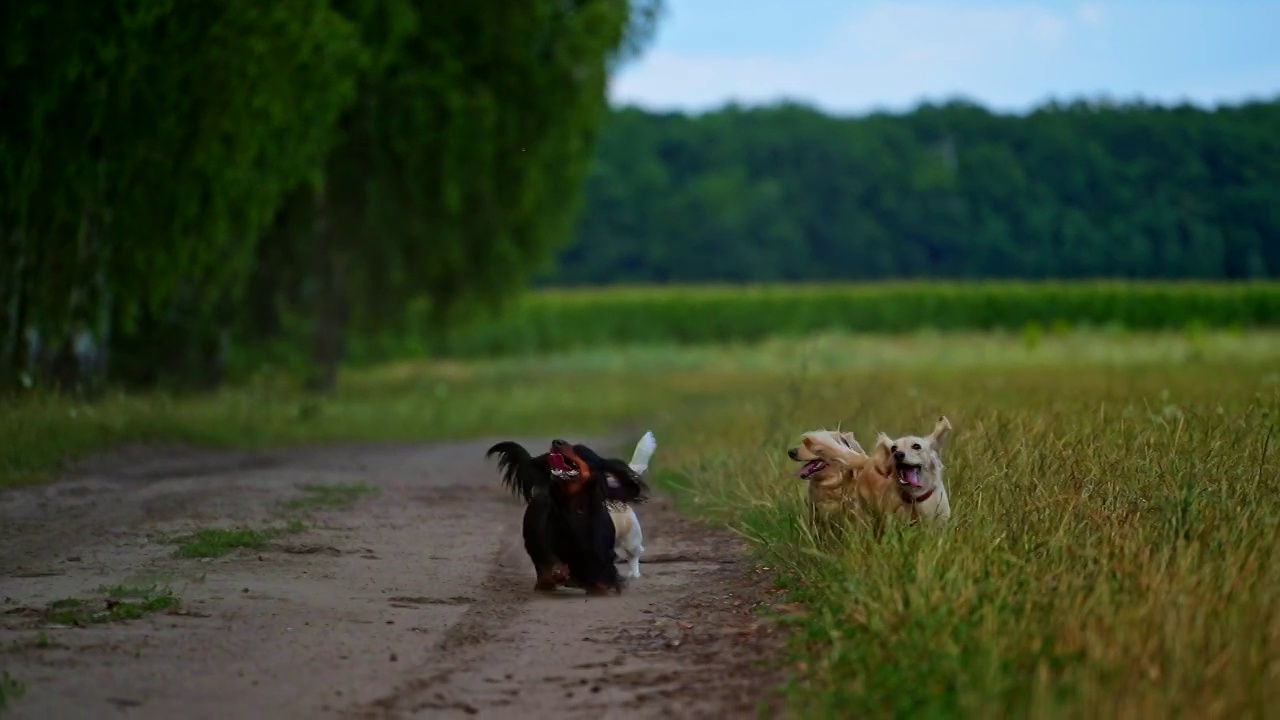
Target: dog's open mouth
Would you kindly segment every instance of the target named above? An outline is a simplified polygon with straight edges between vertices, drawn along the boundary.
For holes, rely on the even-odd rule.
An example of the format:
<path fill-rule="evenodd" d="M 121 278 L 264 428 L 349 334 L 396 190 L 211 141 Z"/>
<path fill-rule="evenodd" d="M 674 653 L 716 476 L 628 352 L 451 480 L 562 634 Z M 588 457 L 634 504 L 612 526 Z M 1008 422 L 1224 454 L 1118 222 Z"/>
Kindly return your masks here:
<path fill-rule="evenodd" d="M 806 479 L 828 467 L 827 463 L 819 459 L 814 459 L 807 462 L 800 470 L 798 474 L 801 479 Z"/>
<path fill-rule="evenodd" d="M 898 464 L 897 469 L 898 479 L 900 484 L 910 486 L 914 488 L 923 488 L 922 479 L 922 469 L 920 465 Z"/>
<path fill-rule="evenodd" d="M 561 453 L 551 452 L 548 457 L 550 468 L 552 475 L 560 480 L 564 480 L 576 477 L 580 474 L 579 470 L 571 465 Z"/>

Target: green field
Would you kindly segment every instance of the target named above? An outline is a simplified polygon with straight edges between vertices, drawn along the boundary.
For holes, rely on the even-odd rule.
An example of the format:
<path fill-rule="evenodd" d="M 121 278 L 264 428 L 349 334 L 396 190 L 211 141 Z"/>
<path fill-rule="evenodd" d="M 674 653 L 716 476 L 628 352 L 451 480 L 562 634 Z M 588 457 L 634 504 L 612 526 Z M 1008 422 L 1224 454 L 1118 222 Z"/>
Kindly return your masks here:
<path fill-rule="evenodd" d="M 754 342 L 779 336 L 797 337 L 819 332 L 898 334 L 928 329 L 950 331 L 1058 332 L 1078 328 L 1109 329 L 1113 331 L 1192 330 L 1203 328 L 1239 329 L 1280 326 L 1280 283 L 1131 283 L 1109 282 L 1049 283 L 894 283 L 868 284 L 652 287 L 544 291 L 532 293 L 500 315 L 483 318 L 454 332 L 422 340 L 410 331 L 365 351 L 384 355 L 431 351 L 439 355 L 461 358 L 501 357 L 583 349 L 658 344 L 688 345 Z"/>
<path fill-rule="evenodd" d="M 651 427 L 660 439 L 656 476 L 692 512 L 726 520 L 755 541 L 763 564 L 778 568 L 794 605 L 792 711 L 806 717 L 908 716 L 913 717 L 1263 717 L 1280 699 L 1280 559 L 1275 555 L 1280 526 L 1276 424 L 1280 409 L 1280 332 L 1192 328 L 1169 334 L 1049 328 L 1042 333 L 903 333 L 890 336 L 830 334 L 730 346 L 681 347 L 673 341 L 629 350 L 589 349 L 531 359 L 407 362 L 349 372 L 335 398 L 307 401 L 282 384 L 266 381 L 208 396 L 185 398 L 113 396 L 91 407 L 56 399 L 25 399 L 0 409 L 2 483 L 38 482 L 67 458 L 130 440 L 186 441 L 219 446 L 276 445 L 338 440 L 425 439 L 515 433 L 568 434 Z M 840 543 L 819 541 L 799 521 L 804 491 L 782 449 L 801 431 L 840 424 L 860 435 L 924 433 L 941 412 L 956 426 L 945 458 L 954 514 L 949 528 L 894 531 L 879 540 L 856 535 Z"/>

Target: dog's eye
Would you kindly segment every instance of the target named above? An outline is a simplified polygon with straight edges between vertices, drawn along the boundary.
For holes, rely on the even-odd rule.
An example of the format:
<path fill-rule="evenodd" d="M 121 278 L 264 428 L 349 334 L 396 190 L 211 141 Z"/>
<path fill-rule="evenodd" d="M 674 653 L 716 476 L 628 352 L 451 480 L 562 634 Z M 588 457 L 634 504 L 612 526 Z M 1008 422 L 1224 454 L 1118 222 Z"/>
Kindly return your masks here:
<path fill-rule="evenodd" d="M 892 445 L 890 449 L 892 453 L 893 452 L 897 452 L 898 448 L 899 447 L 895 444 L 896 445 Z"/>
<path fill-rule="evenodd" d="M 920 444 L 918 443 L 913 443 L 912 448 L 914 450 L 920 450 L 922 449 Z"/>

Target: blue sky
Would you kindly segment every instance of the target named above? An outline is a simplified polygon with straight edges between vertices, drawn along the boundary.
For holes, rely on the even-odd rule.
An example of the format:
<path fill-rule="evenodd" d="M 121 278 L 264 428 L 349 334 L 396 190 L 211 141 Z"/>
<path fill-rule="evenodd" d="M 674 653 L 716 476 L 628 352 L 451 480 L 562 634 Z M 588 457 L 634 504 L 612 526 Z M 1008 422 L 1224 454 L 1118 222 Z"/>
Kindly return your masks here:
<path fill-rule="evenodd" d="M 1140 96 L 1150 101 L 1210 104 L 1280 96 L 1280 0 L 971 0 L 666 0 L 666 13 L 656 39 L 642 57 L 622 69 L 612 81 L 611 100 L 656 109 L 707 110 L 732 101 L 752 105 L 786 99 L 802 101 L 836 114 L 908 109 L 923 100 L 965 97 L 997 110 L 1022 112 L 1048 99 L 1108 96 L 1125 101 Z"/>

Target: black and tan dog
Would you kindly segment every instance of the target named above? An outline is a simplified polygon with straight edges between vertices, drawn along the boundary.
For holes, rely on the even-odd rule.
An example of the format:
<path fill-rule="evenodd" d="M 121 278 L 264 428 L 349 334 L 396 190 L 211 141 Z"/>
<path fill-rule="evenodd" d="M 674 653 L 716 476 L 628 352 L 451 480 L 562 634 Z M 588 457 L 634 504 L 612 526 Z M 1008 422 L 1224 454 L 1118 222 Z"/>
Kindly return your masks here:
<path fill-rule="evenodd" d="M 549 451 L 536 457 L 518 443 L 508 441 L 495 444 L 486 452 L 486 457 L 497 455 L 503 484 L 526 503 L 523 521 L 524 546 L 536 570 L 536 591 L 553 591 L 561 585 L 581 587 L 589 594 L 604 594 L 610 591 L 621 592 L 623 582 L 614 563 L 616 533 L 607 502 L 642 503 L 647 495 L 647 487 L 625 460 L 604 458 L 587 446 L 556 439 L 552 442 Z"/>

